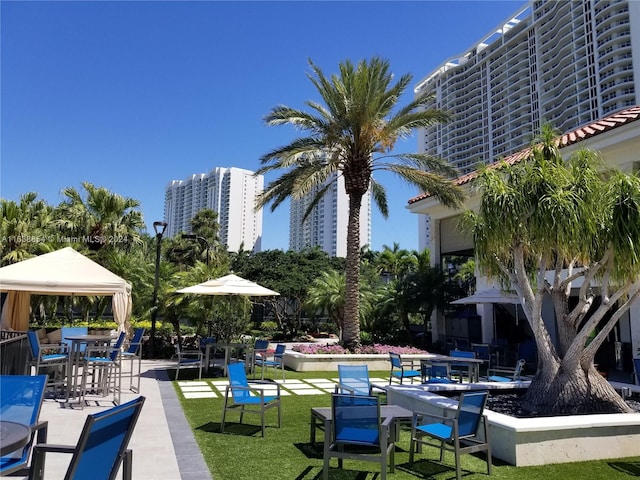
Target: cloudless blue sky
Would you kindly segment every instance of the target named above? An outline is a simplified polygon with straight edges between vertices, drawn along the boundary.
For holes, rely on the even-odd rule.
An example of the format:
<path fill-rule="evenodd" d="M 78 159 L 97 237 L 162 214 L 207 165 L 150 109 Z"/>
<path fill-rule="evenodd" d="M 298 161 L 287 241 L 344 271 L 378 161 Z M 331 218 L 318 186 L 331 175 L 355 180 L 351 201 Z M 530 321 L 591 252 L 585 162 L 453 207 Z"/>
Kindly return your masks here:
<path fill-rule="evenodd" d="M 278 103 L 302 109 L 306 100 L 320 100 L 307 77 L 309 57 L 328 75 L 337 72 L 338 63 L 348 58 L 355 62 L 378 55 L 388 59 L 397 77 L 410 72 L 414 77 L 403 104 L 413 97 L 413 87 L 446 59 L 461 54 L 526 4 L 522 1 L 289 1 L 285 2 L 179 1 L 0 2 L 1 30 L 1 130 L 0 197 L 17 201 L 22 193 L 33 191 L 53 206 L 64 200 L 59 191 L 66 187 L 80 188 L 83 180 L 138 200 L 150 231 L 152 222 L 163 218 L 164 194 L 166 183 L 219 167 L 258 168 L 260 155 L 289 142 L 297 134 L 291 127 L 266 127 L 262 118 Z M 378 250 L 397 241 L 402 248 L 417 249 L 417 218 L 406 210 L 407 200 L 419 192 L 390 176 L 380 176 L 389 199 L 389 217 L 386 221 L 373 209 L 372 248 Z M 288 248 L 288 204 L 273 212 L 264 209 L 262 249 Z M 397 151 L 417 151 L 416 137 L 397 146 Z"/>

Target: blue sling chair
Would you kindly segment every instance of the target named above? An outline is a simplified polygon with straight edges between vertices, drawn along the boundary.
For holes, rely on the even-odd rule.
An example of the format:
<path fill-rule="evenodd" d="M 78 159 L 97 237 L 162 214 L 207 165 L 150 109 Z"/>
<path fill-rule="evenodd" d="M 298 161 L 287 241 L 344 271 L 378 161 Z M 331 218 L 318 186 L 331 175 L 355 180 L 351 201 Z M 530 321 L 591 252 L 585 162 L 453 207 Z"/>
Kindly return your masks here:
<path fill-rule="evenodd" d="M 82 432 L 76 445 L 70 446 L 37 443 L 34 448 L 34 455 L 29 480 L 43 480 L 45 471 L 45 453 L 61 453 L 72 454 L 70 462 L 64 480 L 114 480 L 121 466 L 123 480 L 132 480 L 132 451 L 127 448 L 146 397 L 141 396 L 131 401 L 104 411 L 87 416 Z"/>
<path fill-rule="evenodd" d="M 259 414 L 261 417 L 261 427 L 262 437 L 264 437 L 265 425 L 265 413 L 268 409 L 277 408 L 278 414 L 278 427 L 281 427 L 281 416 L 280 385 L 273 382 L 255 380 L 250 382 L 247 380 L 244 362 L 239 362 L 228 365 L 229 385 L 226 387 L 220 432 L 224 432 L 226 416 L 226 412 L 232 410 L 240 410 L 240 422 L 241 424 L 245 413 Z M 275 395 L 265 394 L 265 384 L 276 388 L 269 391 L 275 390 Z"/>
<path fill-rule="evenodd" d="M 460 395 L 455 418 L 441 417 L 428 413 L 414 412 L 412 423 L 410 449 L 409 464 L 413 465 L 415 453 L 420 451 L 422 445 L 429 445 L 440 449 L 440 463 L 444 461 L 444 451 L 454 452 L 456 480 L 461 480 L 461 473 L 460 456 L 465 453 L 486 452 L 486 458 L 488 474 L 491 475 L 492 469 L 491 448 L 487 420 L 483 413 L 488 395 L 488 390 L 479 392 L 465 392 Z M 431 418 L 438 421 L 426 421 Z"/>
<path fill-rule="evenodd" d="M 335 389 L 335 393 L 366 396 L 372 396 L 377 393 L 386 395 L 386 390 L 382 387 L 375 385 L 370 382 L 368 369 L 368 365 L 338 365 L 339 381 L 336 385 Z"/>
<path fill-rule="evenodd" d="M 380 464 L 381 473 L 380 480 L 386 480 L 387 466 L 394 472 L 394 455 L 395 447 L 393 431 L 393 416 L 381 421 L 379 397 L 371 396 L 332 394 L 332 423 L 331 442 L 325 442 L 323 454 L 323 479 L 328 480 L 330 463 L 332 457 L 338 458 L 338 467 L 342 468 L 344 459 L 350 459 L 376 462 Z M 364 450 L 363 447 L 371 447 Z"/>
<path fill-rule="evenodd" d="M 132 338 L 129 342 L 127 348 L 120 353 L 120 360 L 130 360 L 129 381 L 129 389 L 135 393 L 140 393 L 141 360 L 142 358 L 142 344 L 145 327 L 134 329 L 134 334 Z M 138 364 L 137 373 L 137 386 L 133 385 L 134 367 L 135 362 Z"/>
<path fill-rule="evenodd" d="M 4 476 L 13 473 L 20 472 L 27 468 L 34 438 L 37 434 L 37 442 L 46 442 L 48 423 L 44 421 L 39 421 L 39 417 L 47 383 L 47 375 L 30 376 L 18 375 L 0 375 L 0 418 L 4 421 L 15 422 L 29 427 L 32 433 L 27 444 L 15 451 L 0 457 L 0 475 Z"/>

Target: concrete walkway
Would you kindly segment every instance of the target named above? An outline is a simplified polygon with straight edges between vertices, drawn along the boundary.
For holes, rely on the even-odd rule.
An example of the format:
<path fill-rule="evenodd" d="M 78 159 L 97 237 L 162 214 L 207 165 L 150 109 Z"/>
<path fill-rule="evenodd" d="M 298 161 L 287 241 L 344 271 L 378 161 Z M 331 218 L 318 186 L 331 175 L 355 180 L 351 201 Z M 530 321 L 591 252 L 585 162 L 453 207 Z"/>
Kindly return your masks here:
<path fill-rule="evenodd" d="M 211 476 L 180 406 L 179 401 L 165 369 L 174 364 L 167 361 L 144 360 L 142 364 L 141 395 L 147 397 L 129 446 L 133 451 L 133 478 L 137 480 L 210 480 Z M 76 406 L 72 408 L 62 408 L 60 403 L 53 400 L 45 400 L 39 419 L 49 421 L 47 443 L 75 445 L 78 439 L 87 415 L 108 409 L 113 406 L 110 402 L 102 399 L 82 409 Z M 65 454 L 47 454 L 46 461 L 45 480 L 58 480 L 63 478 L 71 457 Z M 128 391 L 121 396 L 123 403 L 139 396 Z M 128 388 L 128 379 L 123 376 L 123 388 Z"/>

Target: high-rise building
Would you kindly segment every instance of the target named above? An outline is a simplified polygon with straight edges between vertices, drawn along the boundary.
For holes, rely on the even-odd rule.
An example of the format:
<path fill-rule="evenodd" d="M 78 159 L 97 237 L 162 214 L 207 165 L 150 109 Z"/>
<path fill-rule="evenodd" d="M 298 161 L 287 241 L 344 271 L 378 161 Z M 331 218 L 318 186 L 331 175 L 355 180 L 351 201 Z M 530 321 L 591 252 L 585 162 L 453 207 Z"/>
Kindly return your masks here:
<path fill-rule="evenodd" d="M 418 136 L 419 150 L 449 160 L 463 175 L 476 169 L 479 163 L 487 164 L 517 151 L 530 144 L 542 123 L 549 123 L 563 133 L 605 117 L 615 111 L 638 104 L 640 86 L 640 2 L 633 0 L 583 0 L 561 1 L 532 0 L 461 55 L 448 59 L 418 83 L 414 91 L 416 95 L 435 91 L 434 99 L 430 106 L 452 113 L 453 121 L 422 130 Z M 419 215 L 419 249 L 429 246 L 428 216 Z"/>
<path fill-rule="evenodd" d="M 300 251 L 309 247 L 318 246 L 331 256 L 346 257 L 349 198 L 346 193 L 343 178 L 334 174 L 326 181 L 332 186 L 315 206 L 304 222 L 302 220 L 315 195 L 321 187 L 319 186 L 301 199 L 291 199 L 290 206 L 289 249 L 293 251 Z M 360 212 L 360 246 L 371 245 L 371 193 L 363 197 Z"/>
<path fill-rule="evenodd" d="M 262 210 L 255 211 L 257 195 L 262 192 L 264 185 L 264 176 L 254 176 L 254 172 L 237 168 L 226 168 L 216 167 L 207 174 L 195 174 L 185 180 L 173 180 L 167 186 L 165 192 L 164 219 L 168 224 L 166 234 L 171 237 L 181 232 L 191 233 L 190 222 L 194 215 L 203 209 L 210 209 L 218 214 L 220 242 L 230 251 L 237 251 L 242 245 L 244 250 L 260 251 L 262 235 Z"/>

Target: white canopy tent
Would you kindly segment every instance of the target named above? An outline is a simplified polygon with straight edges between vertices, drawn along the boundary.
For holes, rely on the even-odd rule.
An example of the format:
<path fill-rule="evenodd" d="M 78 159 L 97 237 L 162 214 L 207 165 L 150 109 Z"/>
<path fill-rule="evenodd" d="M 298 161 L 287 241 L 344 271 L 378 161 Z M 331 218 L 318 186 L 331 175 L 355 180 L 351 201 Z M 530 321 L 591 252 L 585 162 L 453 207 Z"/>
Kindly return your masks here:
<path fill-rule="evenodd" d="M 0 268 L 0 291 L 9 292 L 1 313 L 0 328 L 24 331 L 28 329 L 29 303 L 31 294 L 53 295 L 100 296 L 112 296 L 113 315 L 120 331 L 127 331 L 131 312 L 131 286 L 123 279 L 70 247 L 68 247 Z"/>

